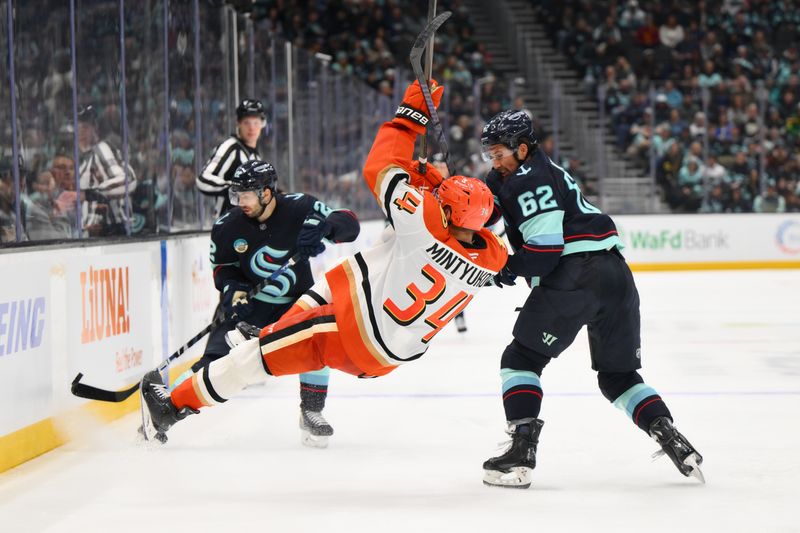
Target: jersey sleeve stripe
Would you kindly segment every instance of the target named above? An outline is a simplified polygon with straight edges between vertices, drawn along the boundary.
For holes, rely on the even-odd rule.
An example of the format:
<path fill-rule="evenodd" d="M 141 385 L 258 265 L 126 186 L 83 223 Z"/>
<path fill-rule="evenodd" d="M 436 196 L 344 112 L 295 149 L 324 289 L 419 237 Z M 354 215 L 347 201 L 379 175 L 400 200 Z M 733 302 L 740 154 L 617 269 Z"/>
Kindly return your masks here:
<path fill-rule="evenodd" d="M 563 245 L 556 248 L 542 248 L 534 247 L 526 244 L 522 246 L 526 250 L 536 252 L 550 252 L 561 253 L 564 249 Z"/>
<path fill-rule="evenodd" d="M 586 238 L 595 239 L 602 239 L 611 235 L 617 235 L 618 233 L 615 229 L 600 235 L 592 234 L 580 234 L 576 235 L 566 236 L 563 238 L 567 241 L 578 239 Z"/>
<path fill-rule="evenodd" d="M 564 245 L 564 238 L 563 234 L 559 233 L 558 234 L 538 235 L 528 240 L 526 244 L 533 245 Z"/>
<path fill-rule="evenodd" d="M 394 226 L 394 223 L 391 212 L 391 202 L 393 194 L 400 181 L 404 180 L 408 178 L 408 174 L 401 172 L 396 172 L 390 179 L 389 183 L 385 190 L 383 204 L 384 210 L 390 223 Z"/>

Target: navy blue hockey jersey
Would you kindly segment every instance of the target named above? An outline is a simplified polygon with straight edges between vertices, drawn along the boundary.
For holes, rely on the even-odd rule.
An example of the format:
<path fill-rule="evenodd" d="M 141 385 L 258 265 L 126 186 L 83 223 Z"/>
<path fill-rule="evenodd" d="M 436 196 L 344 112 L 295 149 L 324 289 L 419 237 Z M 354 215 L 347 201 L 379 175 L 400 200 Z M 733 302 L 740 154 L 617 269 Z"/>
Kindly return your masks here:
<path fill-rule="evenodd" d="M 544 277 L 554 269 L 561 255 L 623 247 L 614 223 L 611 218 L 585 199 L 575 181 L 568 172 L 554 163 L 540 150 L 536 150 L 517 170 L 514 174 L 504 178 L 499 172 L 492 170 L 487 176 L 486 182 L 493 194 L 505 221 L 509 239 L 515 250 L 514 256 L 510 256 L 507 265 L 515 274 L 528 277 Z"/>
<path fill-rule="evenodd" d="M 254 286 L 267 278 L 296 253 L 296 241 L 305 219 L 315 213 L 326 218 L 333 228 L 329 239 L 333 242 L 349 242 L 355 239 L 359 232 L 359 224 L 354 214 L 348 210 L 334 210 L 313 196 L 299 193 L 287 194 L 278 193 L 276 197 L 277 206 L 271 216 L 264 223 L 246 216 L 240 208 L 235 207 L 220 217 L 212 228 L 210 257 L 214 272 L 214 282 L 220 292 L 233 280 L 249 283 Z M 288 269 L 265 288 L 254 298 L 258 302 L 273 305 L 283 305 L 293 302 L 313 285 L 312 273 L 308 261 L 300 261 Z"/>

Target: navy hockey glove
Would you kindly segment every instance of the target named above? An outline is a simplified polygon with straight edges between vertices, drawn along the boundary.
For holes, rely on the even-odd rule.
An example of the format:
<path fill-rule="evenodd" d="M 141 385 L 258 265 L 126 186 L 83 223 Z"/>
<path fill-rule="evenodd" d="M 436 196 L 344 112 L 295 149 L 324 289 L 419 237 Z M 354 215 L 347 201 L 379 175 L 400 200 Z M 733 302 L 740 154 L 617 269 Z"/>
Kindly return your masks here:
<path fill-rule="evenodd" d="M 301 254 L 307 257 L 313 257 L 321 253 L 325 250 L 325 246 L 321 241 L 330 234 L 332 228 L 328 221 L 317 216 L 309 216 L 305 220 L 299 233 L 296 245 L 297 251 Z"/>
<path fill-rule="evenodd" d="M 498 273 L 493 277 L 493 281 L 494 285 L 500 288 L 504 286 L 511 286 L 515 285 L 515 279 L 517 276 L 506 266 Z"/>
<path fill-rule="evenodd" d="M 223 294 L 222 303 L 222 307 L 226 315 L 230 316 L 234 314 L 243 319 L 251 315 L 254 309 L 254 303 L 248 300 L 247 295 L 251 288 L 250 284 L 238 281 L 231 281 L 226 286 Z"/>

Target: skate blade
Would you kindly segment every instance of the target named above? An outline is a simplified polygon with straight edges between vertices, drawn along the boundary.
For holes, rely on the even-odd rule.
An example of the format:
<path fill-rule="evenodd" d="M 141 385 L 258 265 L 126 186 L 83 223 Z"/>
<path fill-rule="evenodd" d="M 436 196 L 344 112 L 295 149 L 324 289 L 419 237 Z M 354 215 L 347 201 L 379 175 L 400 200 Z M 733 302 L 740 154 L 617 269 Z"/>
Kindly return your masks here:
<path fill-rule="evenodd" d="M 525 489 L 529 488 L 531 484 L 531 469 L 526 467 L 514 467 L 508 472 L 502 472 L 494 470 L 484 470 L 484 476 L 483 481 L 484 485 L 508 488 Z"/>
<path fill-rule="evenodd" d="M 301 444 L 308 447 L 317 448 L 327 448 L 329 443 L 329 436 L 318 436 L 312 435 L 309 431 L 305 430 L 301 430 Z"/>
<path fill-rule="evenodd" d="M 162 444 L 167 442 L 167 435 L 158 431 L 152 422 L 152 420 L 142 394 L 142 385 L 140 385 L 140 408 L 142 423 L 137 430 L 139 437 L 147 443 L 151 443 L 156 442 Z"/>
<path fill-rule="evenodd" d="M 705 478 L 697 462 L 697 458 L 696 454 L 691 454 L 684 460 L 684 464 L 691 467 L 691 471 L 689 475 L 697 479 L 703 484 L 707 483 L 706 482 Z"/>

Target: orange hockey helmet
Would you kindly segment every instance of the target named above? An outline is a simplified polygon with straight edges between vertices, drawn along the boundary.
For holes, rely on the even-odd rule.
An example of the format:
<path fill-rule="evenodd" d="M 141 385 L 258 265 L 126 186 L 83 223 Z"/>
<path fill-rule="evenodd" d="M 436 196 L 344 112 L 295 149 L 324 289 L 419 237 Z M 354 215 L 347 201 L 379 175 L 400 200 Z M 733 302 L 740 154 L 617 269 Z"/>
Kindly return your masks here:
<path fill-rule="evenodd" d="M 453 176 L 450 178 L 443 180 L 437 191 L 437 196 L 442 206 L 449 206 L 451 210 L 449 222 L 455 226 L 476 231 L 481 229 L 492 213 L 494 202 L 493 195 L 485 183 L 475 178 L 460 176 Z"/>

